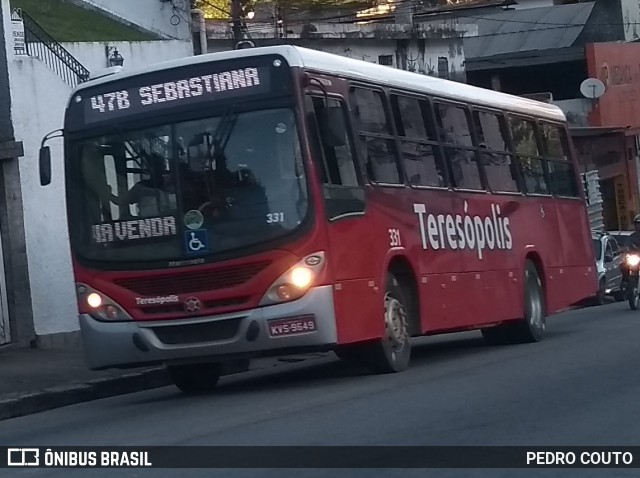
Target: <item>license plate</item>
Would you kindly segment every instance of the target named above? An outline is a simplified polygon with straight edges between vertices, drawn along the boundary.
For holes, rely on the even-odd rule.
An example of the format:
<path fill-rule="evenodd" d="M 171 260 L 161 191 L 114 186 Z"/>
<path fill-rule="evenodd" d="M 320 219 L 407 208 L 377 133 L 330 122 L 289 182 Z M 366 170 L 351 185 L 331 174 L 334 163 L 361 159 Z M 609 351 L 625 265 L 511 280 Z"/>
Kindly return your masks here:
<path fill-rule="evenodd" d="M 274 337 L 296 335 L 315 332 L 317 328 L 315 317 L 311 315 L 305 316 L 281 319 L 268 320 L 269 336 Z"/>

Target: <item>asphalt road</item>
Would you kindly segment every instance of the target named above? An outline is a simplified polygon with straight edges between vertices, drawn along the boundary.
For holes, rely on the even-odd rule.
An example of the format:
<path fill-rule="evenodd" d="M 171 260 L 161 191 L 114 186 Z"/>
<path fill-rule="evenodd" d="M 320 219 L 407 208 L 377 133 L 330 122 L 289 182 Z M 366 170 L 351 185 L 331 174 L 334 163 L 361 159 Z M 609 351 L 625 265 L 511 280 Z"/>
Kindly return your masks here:
<path fill-rule="evenodd" d="M 164 445 L 511 445 L 534 446 L 640 446 L 640 380 L 640 312 L 631 312 L 625 302 L 565 313 L 549 319 L 547 339 L 537 344 L 494 347 L 485 346 L 478 331 L 420 339 L 415 348 L 411 370 L 400 374 L 376 376 L 346 365 L 331 356 L 269 370 L 223 378 L 216 394 L 187 398 L 171 387 L 81 404 L 25 417 L 0 422 L 0 444 L 5 446 L 112 445 L 135 446 Z M 77 476 L 202 477 L 363 476 L 506 476 L 638 476 L 638 470 L 604 469 L 486 470 L 198 470 L 34 469 L 21 472 L 12 471 L 11 476 L 73 477 Z"/>

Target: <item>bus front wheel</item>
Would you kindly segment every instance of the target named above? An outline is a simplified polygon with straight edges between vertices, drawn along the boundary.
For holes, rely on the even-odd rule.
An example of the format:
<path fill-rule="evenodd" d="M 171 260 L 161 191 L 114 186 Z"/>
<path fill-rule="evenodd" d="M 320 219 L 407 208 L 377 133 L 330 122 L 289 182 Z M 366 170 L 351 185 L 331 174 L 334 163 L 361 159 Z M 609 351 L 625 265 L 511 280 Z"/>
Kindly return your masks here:
<path fill-rule="evenodd" d="M 385 333 L 382 338 L 366 347 L 363 356 L 365 366 L 375 373 L 387 373 L 400 372 L 408 369 L 411 353 L 409 326 L 409 307 L 408 296 L 395 275 L 388 273 L 384 302 Z"/>
<path fill-rule="evenodd" d="M 216 363 L 205 363 L 199 364 L 175 365 L 167 367 L 170 376 L 175 386 L 183 392 L 190 394 L 208 393 L 214 390 L 220 377 L 220 365 Z"/>

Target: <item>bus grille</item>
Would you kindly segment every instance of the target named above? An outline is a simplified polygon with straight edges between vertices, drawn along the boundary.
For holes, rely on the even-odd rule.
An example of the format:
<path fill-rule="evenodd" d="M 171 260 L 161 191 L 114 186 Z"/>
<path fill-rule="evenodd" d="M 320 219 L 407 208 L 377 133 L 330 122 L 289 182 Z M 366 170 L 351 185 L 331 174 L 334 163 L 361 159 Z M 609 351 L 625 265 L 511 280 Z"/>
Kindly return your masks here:
<path fill-rule="evenodd" d="M 169 275 L 133 278 L 117 279 L 113 282 L 118 285 L 143 296 L 181 294 L 221 289 L 235 286 L 245 283 L 269 265 L 271 261 L 264 261 L 240 266 L 225 267 L 213 270 L 196 272 L 179 275 Z"/>
<path fill-rule="evenodd" d="M 237 334 L 242 318 L 231 319 L 204 323 L 164 326 L 151 328 L 161 342 L 168 345 L 189 344 L 208 342 L 212 342 L 231 339 Z"/>

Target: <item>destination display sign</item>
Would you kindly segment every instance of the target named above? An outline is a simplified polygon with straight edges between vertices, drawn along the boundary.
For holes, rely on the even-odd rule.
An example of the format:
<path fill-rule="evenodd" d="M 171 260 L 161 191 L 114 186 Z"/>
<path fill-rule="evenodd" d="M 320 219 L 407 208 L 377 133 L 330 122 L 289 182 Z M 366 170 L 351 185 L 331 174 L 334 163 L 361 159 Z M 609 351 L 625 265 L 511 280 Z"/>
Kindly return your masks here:
<path fill-rule="evenodd" d="M 147 112 L 155 112 L 174 107 L 221 99 L 267 93 L 271 86 L 270 67 L 258 66 L 231 69 L 215 73 L 178 77 L 169 81 L 155 81 L 127 88 L 104 92 L 97 94 L 92 91 L 85 93 L 80 92 L 79 101 L 83 103 L 84 121 L 88 124 L 125 117 Z"/>

